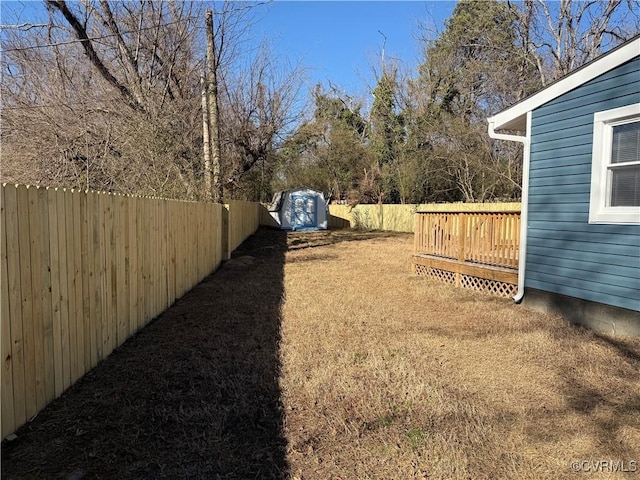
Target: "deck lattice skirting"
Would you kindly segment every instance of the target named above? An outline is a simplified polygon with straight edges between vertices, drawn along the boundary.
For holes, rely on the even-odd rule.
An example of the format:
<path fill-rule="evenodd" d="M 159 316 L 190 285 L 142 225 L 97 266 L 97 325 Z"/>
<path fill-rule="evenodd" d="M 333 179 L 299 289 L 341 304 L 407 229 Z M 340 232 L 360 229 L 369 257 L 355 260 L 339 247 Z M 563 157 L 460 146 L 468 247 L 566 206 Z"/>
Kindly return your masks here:
<path fill-rule="evenodd" d="M 480 211 L 459 211 L 417 212 L 416 217 L 414 254 L 412 258 L 412 268 L 415 273 L 433 278 L 438 281 L 481 292 L 506 297 L 514 296 L 517 290 L 518 274 L 519 228 L 520 224 L 519 203 L 508 209 L 502 205 L 494 211 L 489 210 L 485 203 Z"/>
<path fill-rule="evenodd" d="M 412 259 L 413 269 L 418 275 L 427 276 L 438 281 L 481 292 L 506 297 L 511 297 L 515 295 L 517 290 L 517 269 L 485 265 L 479 265 L 461 262 L 451 259 L 446 259 L 425 255 L 414 255 Z"/>

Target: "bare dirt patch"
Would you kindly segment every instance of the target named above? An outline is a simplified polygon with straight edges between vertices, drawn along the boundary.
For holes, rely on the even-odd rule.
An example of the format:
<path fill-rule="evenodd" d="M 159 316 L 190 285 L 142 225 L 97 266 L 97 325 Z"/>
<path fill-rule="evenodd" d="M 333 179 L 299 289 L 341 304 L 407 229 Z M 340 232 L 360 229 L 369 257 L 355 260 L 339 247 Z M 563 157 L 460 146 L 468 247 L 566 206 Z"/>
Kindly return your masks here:
<path fill-rule="evenodd" d="M 219 270 L 128 342 L 18 432 L 18 441 L 2 443 L 2 478 L 166 478 L 420 479 L 575 478 L 570 462 L 583 461 L 582 468 L 595 467 L 598 461 L 636 462 L 640 470 L 640 339 L 612 339 L 570 326 L 558 318 L 530 312 L 506 300 L 460 290 L 411 275 L 409 265 L 412 237 L 401 234 L 342 231 L 285 234 L 275 230 L 260 230 L 234 256 L 236 261 Z M 638 473 L 603 471 L 596 478 L 632 478 Z"/>

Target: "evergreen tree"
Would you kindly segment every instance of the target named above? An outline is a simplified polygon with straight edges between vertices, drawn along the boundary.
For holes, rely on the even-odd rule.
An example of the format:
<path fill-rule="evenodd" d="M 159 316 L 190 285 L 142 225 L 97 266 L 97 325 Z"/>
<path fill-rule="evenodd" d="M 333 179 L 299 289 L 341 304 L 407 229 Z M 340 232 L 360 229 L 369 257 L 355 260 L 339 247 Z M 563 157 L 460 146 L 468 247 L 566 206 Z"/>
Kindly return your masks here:
<path fill-rule="evenodd" d="M 504 3 L 495 1 L 485 2 L 461 1 L 456 6 L 452 16 L 445 24 L 445 29 L 436 41 L 426 43 L 425 60 L 420 67 L 419 83 L 426 97 L 423 103 L 423 122 L 430 130 L 421 132 L 433 149 L 433 156 L 441 163 L 439 171 L 450 178 L 458 190 L 457 198 L 466 201 L 483 201 L 494 198 L 510 198 L 517 195 L 517 180 L 519 173 L 512 165 L 518 160 L 513 151 L 506 155 L 497 155 L 486 133 L 485 117 L 515 102 L 520 91 L 520 74 L 514 74 L 515 60 L 526 54 L 517 48 L 516 17 Z"/>
<path fill-rule="evenodd" d="M 398 87 L 395 71 L 385 67 L 372 94 L 374 98 L 370 116 L 370 127 L 371 131 L 369 148 L 376 163 L 371 168 L 377 175 L 380 183 L 376 200 L 395 203 L 400 200 L 398 185 L 397 173 L 394 167 L 398 160 L 400 149 L 404 140 L 404 132 L 402 116 L 398 112 L 396 96 Z"/>

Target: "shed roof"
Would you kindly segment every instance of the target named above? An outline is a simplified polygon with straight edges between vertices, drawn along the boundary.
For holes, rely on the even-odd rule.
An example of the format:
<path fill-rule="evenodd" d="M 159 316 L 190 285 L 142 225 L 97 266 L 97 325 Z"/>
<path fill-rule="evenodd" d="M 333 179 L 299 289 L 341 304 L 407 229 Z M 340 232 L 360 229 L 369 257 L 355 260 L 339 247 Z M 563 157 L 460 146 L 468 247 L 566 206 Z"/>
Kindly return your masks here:
<path fill-rule="evenodd" d="M 552 83 L 536 93 L 522 100 L 487 119 L 489 123 L 493 125 L 494 130 L 508 130 L 525 131 L 527 113 L 578 87 L 620 65 L 640 55 L 640 34 Z"/>
<path fill-rule="evenodd" d="M 282 204 L 286 195 L 291 192 L 300 191 L 305 190 L 312 191 L 324 197 L 324 192 L 314 189 L 308 187 L 302 186 L 279 191 L 274 194 L 272 201 L 267 211 L 274 212 L 278 211 L 282 208 Z"/>

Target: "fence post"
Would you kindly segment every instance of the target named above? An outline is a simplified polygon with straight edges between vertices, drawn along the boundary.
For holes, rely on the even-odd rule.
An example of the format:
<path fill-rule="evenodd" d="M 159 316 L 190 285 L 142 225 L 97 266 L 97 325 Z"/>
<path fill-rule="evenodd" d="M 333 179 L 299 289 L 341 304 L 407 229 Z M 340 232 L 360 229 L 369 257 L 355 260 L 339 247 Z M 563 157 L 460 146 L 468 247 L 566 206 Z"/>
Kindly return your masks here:
<path fill-rule="evenodd" d="M 222 260 L 224 261 L 230 259 L 230 254 L 229 237 L 230 233 L 229 228 L 229 216 L 230 204 L 222 204 L 222 209 L 221 240 L 221 244 Z"/>

